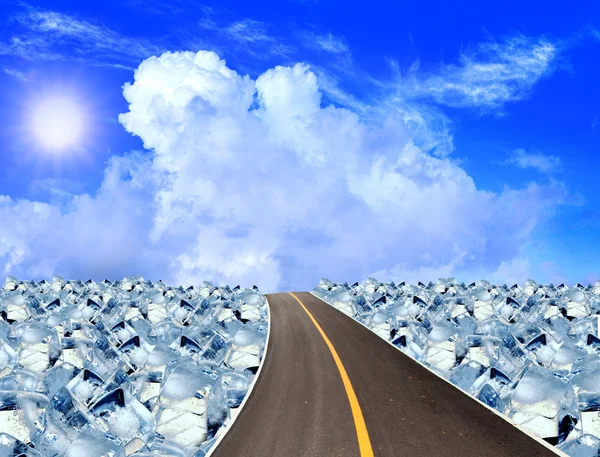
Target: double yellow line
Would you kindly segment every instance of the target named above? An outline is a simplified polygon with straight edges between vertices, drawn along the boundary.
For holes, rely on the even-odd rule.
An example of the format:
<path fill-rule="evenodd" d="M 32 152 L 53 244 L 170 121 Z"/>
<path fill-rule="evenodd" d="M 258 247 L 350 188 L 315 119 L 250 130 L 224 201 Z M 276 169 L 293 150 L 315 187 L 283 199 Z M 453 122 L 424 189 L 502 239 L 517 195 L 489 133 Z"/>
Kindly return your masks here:
<path fill-rule="evenodd" d="M 325 333 L 316 320 L 306 307 L 296 295 L 290 292 L 290 295 L 300 304 L 322 336 L 332 355 L 342 379 L 351 408 L 355 426 L 359 447 L 361 457 L 374 457 L 374 455 L 366 425 L 359 403 L 351 383 L 344 366 L 333 345 Z"/>

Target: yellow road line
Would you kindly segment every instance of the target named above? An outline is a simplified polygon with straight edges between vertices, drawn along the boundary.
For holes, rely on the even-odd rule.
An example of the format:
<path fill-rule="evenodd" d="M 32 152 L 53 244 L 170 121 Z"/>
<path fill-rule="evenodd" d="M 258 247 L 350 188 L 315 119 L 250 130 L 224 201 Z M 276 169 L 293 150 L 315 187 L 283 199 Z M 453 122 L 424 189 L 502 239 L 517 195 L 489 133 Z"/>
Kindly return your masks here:
<path fill-rule="evenodd" d="M 350 404 L 355 426 L 361 457 L 374 457 L 374 456 L 368 432 L 360 406 L 350 380 L 339 356 L 333 345 L 316 320 L 306 307 L 296 295 L 290 292 L 290 293 L 302 307 L 318 330 L 325 341 L 333 357 L 342 379 L 347 395 Z"/>

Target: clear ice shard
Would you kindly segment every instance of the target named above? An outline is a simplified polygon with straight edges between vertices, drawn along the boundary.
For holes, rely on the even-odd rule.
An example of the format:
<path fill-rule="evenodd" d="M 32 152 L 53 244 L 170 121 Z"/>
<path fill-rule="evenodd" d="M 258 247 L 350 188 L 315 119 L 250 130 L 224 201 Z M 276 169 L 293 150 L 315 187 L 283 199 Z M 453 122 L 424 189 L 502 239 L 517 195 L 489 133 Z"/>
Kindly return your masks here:
<path fill-rule="evenodd" d="M 600 447 L 600 281 L 586 286 L 546 285 L 529 280 L 522 286 L 495 285 L 483 280 L 469 284 L 459 283 L 452 277 L 427 284 L 385 283 L 369 277 L 364 283 L 336 283 L 323 278 L 312 292 L 344 313 L 359 321 L 411 357 L 418 360 L 472 396 L 574 457 L 598 457 Z"/>
<path fill-rule="evenodd" d="M 127 277 L 119 281 L 69 281 L 57 276 L 50 281 L 32 282 L 8 277 L 0 291 L 0 456 L 47 457 L 77 457 L 82 455 L 114 457 L 169 455 L 181 457 L 206 455 L 214 444 L 216 432 L 229 425 L 232 410 L 240 407 L 263 356 L 268 324 L 267 299 L 256 289 L 217 287 L 205 281 L 198 287 L 170 287 L 161 281 L 152 282 L 140 277 Z"/>

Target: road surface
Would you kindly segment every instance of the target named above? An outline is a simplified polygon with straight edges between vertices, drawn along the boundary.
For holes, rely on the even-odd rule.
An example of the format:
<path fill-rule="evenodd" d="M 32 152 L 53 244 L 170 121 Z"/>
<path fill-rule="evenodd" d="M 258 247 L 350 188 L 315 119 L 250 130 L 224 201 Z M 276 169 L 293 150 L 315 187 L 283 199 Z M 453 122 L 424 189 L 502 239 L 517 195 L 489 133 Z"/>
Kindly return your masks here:
<path fill-rule="evenodd" d="M 254 388 L 239 416 L 211 457 L 349 457 L 448 456 L 505 457 L 557 456 L 555 452 L 533 439 L 426 369 L 347 316 L 307 292 L 268 294 L 271 313 L 271 333 L 265 362 Z"/>

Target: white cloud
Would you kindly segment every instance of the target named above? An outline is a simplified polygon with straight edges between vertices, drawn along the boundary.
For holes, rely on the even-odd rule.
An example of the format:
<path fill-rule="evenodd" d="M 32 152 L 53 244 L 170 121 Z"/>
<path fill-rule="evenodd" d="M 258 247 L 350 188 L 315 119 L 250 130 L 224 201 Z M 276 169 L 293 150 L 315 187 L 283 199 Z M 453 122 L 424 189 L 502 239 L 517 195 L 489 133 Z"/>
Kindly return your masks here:
<path fill-rule="evenodd" d="M 26 11 L 16 15 L 14 19 L 22 28 L 22 33 L 12 36 L 8 42 L 0 43 L 0 55 L 14 55 L 30 60 L 62 60 L 67 59 L 78 60 L 100 65 L 122 66 L 123 63 L 133 63 L 155 54 L 160 54 L 164 49 L 145 40 L 128 37 L 118 33 L 106 27 L 94 24 L 68 15 L 53 11 L 43 11 L 28 7 Z"/>
<path fill-rule="evenodd" d="M 15 69 L 9 68 L 3 68 L 5 74 L 14 77 L 22 82 L 28 82 L 28 78 L 25 75 L 25 74 Z"/>
<path fill-rule="evenodd" d="M 324 34 L 318 34 L 310 31 L 306 31 L 299 34 L 302 40 L 307 47 L 335 54 L 350 54 L 350 50 L 344 39 L 330 33 Z"/>
<path fill-rule="evenodd" d="M 318 79 L 306 64 L 269 69 L 255 80 L 232 71 L 215 53 L 168 53 L 145 60 L 136 71 L 134 82 L 123 87 L 130 108 L 119 120 L 129 132 L 140 137 L 151 152 L 112 158 L 97 195 L 75 195 L 66 211 L 50 204 L 5 200 L 0 207 L 0 220 L 9 221 L 0 228 L 0 257 L 4 271 L 28 277 L 58 272 L 77 277 L 110 277 L 140 273 L 151 278 L 192 284 L 204 279 L 220 282 L 259 285 L 264 291 L 310 288 L 324 275 L 336 280 L 361 279 L 374 270 L 406 275 L 448 275 L 474 266 L 489 272 L 518 254 L 546 213 L 565 200 L 567 191 L 559 185 L 537 185 L 495 193 L 478 190 L 471 177 L 447 156 L 434 156 L 421 146 L 427 116 L 392 108 L 374 118 L 365 118 L 346 108 L 322 107 Z"/>
<path fill-rule="evenodd" d="M 560 166 L 560 161 L 559 157 L 551 155 L 546 155 L 540 152 L 536 152 L 532 153 L 528 152 L 523 149 L 516 149 L 505 163 L 515 165 L 520 168 L 525 169 L 530 168 L 535 169 L 543 173 L 551 173 L 557 170 Z"/>
<path fill-rule="evenodd" d="M 492 273 L 488 279 L 493 283 L 504 283 L 511 287 L 514 284 L 523 284 L 526 280 L 531 279 L 530 266 L 530 261 L 526 258 L 516 257 L 507 261 L 502 261 L 496 270 Z"/>
<path fill-rule="evenodd" d="M 544 76 L 554 70 L 553 64 L 559 52 L 558 46 L 550 41 L 542 38 L 533 38 L 520 35 L 501 42 L 490 42 L 481 44 L 472 52 L 461 53 L 458 64 L 448 64 L 429 74 L 421 74 L 418 62 L 413 65 L 408 73 L 400 82 L 398 88 L 400 95 L 406 98 L 418 98 L 427 99 L 443 105 L 455 107 L 478 107 L 490 109 L 498 109 L 507 102 L 519 100 L 528 96 L 533 86 Z"/>
<path fill-rule="evenodd" d="M 211 12 L 206 17 L 200 20 L 198 24 L 200 28 L 213 32 L 228 40 L 229 42 L 234 43 L 236 47 L 257 58 L 263 59 L 270 56 L 287 56 L 293 53 L 294 49 L 283 41 L 283 39 L 269 33 L 267 29 L 267 25 L 263 22 L 247 18 L 242 20 L 232 22 L 228 24 L 221 24 L 212 19 L 215 13 Z"/>
<path fill-rule="evenodd" d="M 246 42 L 269 41 L 275 40 L 266 31 L 264 24 L 259 21 L 248 19 L 237 21 L 230 24 L 223 31 L 234 40 Z"/>

